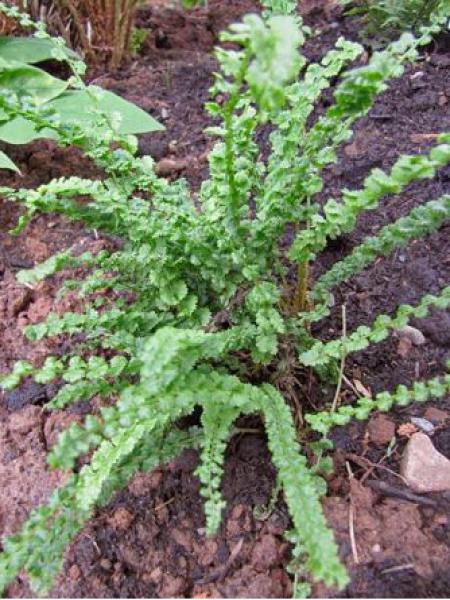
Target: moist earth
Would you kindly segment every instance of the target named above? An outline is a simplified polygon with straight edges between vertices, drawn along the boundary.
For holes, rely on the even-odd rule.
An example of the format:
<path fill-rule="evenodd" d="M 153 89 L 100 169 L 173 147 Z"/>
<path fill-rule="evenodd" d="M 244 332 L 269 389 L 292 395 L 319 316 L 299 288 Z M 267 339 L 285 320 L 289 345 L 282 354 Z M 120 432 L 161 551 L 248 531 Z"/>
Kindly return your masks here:
<path fill-rule="evenodd" d="M 96 515 L 68 549 L 64 569 L 51 594 L 58 597 L 292 597 L 292 579 L 287 570 L 291 550 L 283 535 L 290 523 L 282 498 L 268 514 L 262 509 L 270 500 L 275 478 L 261 422 L 255 418 L 244 423 L 255 433 L 234 435 L 227 452 L 223 490 L 228 506 L 219 535 L 207 540 L 198 480 L 194 474 L 198 459 L 196 452 L 186 451 L 177 460 L 151 473 L 139 474 Z M 450 459 L 450 399 L 404 408 L 332 431 L 334 471 L 328 479 L 329 492 L 322 504 L 352 581 L 342 593 L 314 584 L 314 597 L 447 597 L 450 589 L 450 493 L 428 494 L 425 501 L 411 500 L 399 475 L 399 462 L 408 437 L 417 430 L 410 418 L 423 417 L 435 424 L 433 444 Z M 141 106 L 166 125 L 165 132 L 140 137 L 140 153 L 152 155 L 166 177 L 186 176 L 196 190 L 207 173 L 206 157 L 212 141 L 202 132 L 210 122 L 203 109 L 216 65 L 212 52 L 219 31 L 245 13 L 258 10 L 257 2 L 211 0 L 208 7 L 186 12 L 156 3 L 140 10 L 137 25 L 149 31 L 138 57 L 117 73 L 91 73 L 91 79 Z M 342 187 L 357 188 L 372 167 L 389 168 L 399 154 L 426 152 L 440 132 L 450 129 L 450 38 L 443 36 L 423 52 L 421 58 L 379 98 L 370 113 L 356 125 L 353 139 L 341 149 L 338 163 L 327 170 L 321 200 L 339 196 Z M 36 216 L 17 238 L 8 233 L 20 213 L 18 206 L 0 200 L 0 312 L 0 372 L 7 372 L 18 358 L 39 364 L 47 354 L 63 352 L 67 342 L 48 340 L 32 345 L 21 335 L 24 325 L 40 321 L 52 310 L 76 310 L 77 300 L 70 295 L 61 301 L 55 295 L 67 273 L 63 273 L 31 290 L 15 283 L 15 273 L 49 257 L 53 252 L 71 246 L 90 251 L 112 243 L 56 215 Z M 18 390 L 0 396 L 0 534 L 15 533 L 33 507 L 45 501 L 54 487 L 63 484 L 66 475 L 47 469 L 45 456 L 61 431 L 96 406 L 83 403 L 50 415 L 41 408 L 56 389 L 27 382 Z M 376 313 L 392 313 L 400 303 L 414 303 L 427 292 L 436 293 L 449 281 L 450 261 L 449 226 L 382 259 L 336 290 L 333 313 L 313 332 L 326 340 L 340 334 L 342 305 L 345 301 L 348 329 L 371 322 Z M 354 401 L 356 392 L 373 393 L 443 373 L 450 346 L 450 314 L 433 310 L 428 317 L 411 323 L 425 335 L 425 345 L 406 344 L 395 336 L 348 359 L 345 373 L 353 387 L 343 386 L 342 401 Z M 362 215 L 354 232 L 329 244 L 313 269 L 315 278 L 366 237 L 423 202 L 450 192 L 450 168 L 445 168 L 433 179 L 411 185 L 403 194 L 382 201 L 379 210 Z M 32 187 L 56 177 L 78 174 L 97 177 L 97 169 L 73 149 L 58 150 L 51 142 L 43 141 L 24 147 L 8 149 L 23 174 L 1 176 L 2 185 Z M 305 55 L 317 61 L 341 34 L 354 40 L 359 23 L 343 15 L 332 2 L 302 2 L 306 22 L 321 32 L 306 43 Z M 315 410 L 331 399 L 334 390 L 309 376 L 300 381 L 297 393 L 304 412 Z M 8 597 L 30 597 L 27 579 L 20 575 L 8 589 Z M 332 102 L 332 94 L 325 94 L 316 115 Z"/>

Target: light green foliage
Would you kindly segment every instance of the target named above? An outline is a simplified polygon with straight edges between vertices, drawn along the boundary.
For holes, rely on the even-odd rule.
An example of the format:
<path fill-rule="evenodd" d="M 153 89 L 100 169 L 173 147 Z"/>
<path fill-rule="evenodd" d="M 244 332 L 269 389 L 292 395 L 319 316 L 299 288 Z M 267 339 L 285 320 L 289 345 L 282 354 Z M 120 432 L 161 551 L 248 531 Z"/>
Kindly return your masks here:
<path fill-rule="evenodd" d="M 223 397 L 211 401 L 204 407 L 201 422 L 204 434 L 204 442 L 201 454 L 201 463 L 195 472 L 202 484 L 201 494 L 205 499 L 204 507 L 209 535 L 214 535 L 219 528 L 222 518 L 222 512 L 226 504 L 222 497 L 220 489 L 223 471 L 223 463 L 232 424 L 240 416 L 243 407 L 227 406 L 228 397 L 224 395 Z"/>
<path fill-rule="evenodd" d="M 381 197 L 399 192 L 412 181 L 431 176 L 450 161 L 450 146 L 445 135 L 427 156 L 400 158 L 389 175 L 375 169 L 360 191 L 344 191 L 342 201 L 329 200 L 322 212 L 313 199 L 322 188 L 322 170 L 336 159 L 337 147 L 351 136 L 351 123 L 368 112 L 377 94 L 383 91 L 391 78 L 401 76 L 406 62 L 415 59 L 418 46 L 429 41 L 430 31 L 416 39 L 409 34 L 373 56 L 368 65 L 346 71 L 335 91 L 335 103 L 309 127 L 308 120 L 320 95 L 362 52 L 362 46 L 340 39 L 319 64 L 310 63 L 298 52 L 306 33 L 290 2 L 265 2 L 266 16 L 249 15 L 222 36 L 233 48 L 217 50 L 219 68 L 207 109 L 216 121 L 208 132 L 219 139 L 209 155 L 210 174 L 195 199 L 185 180 L 171 182 L 156 176 L 151 157 L 136 158 L 136 138 L 121 134 L 118 125 L 100 110 L 92 120 L 75 122 L 66 114 L 63 122 L 18 94 L 6 99 L 0 94 L 0 106 L 11 115 L 28 120 L 39 130 L 51 127 L 61 145 L 76 145 L 104 172 L 103 179 L 61 178 L 32 189 L 1 189 L 2 196 L 25 207 L 14 232 L 21 231 L 36 214 L 57 213 L 122 241 L 114 250 L 76 255 L 70 247 L 17 277 L 29 287 L 66 269 L 84 267 L 84 277 L 66 282 L 65 289 L 76 290 L 84 303 L 81 312 L 51 313 L 44 322 L 27 327 L 23 333 L 31 340 L 66 335 L 71 343 L 68 355 L 48 357 L 40 367 L 19 361 L 1 383 L 10 390 L 30 376 L 40 383 L 60 382 L 62 387 L 45 409 L 58 410 L 72 402 L 97 396 L 108 400 L 100 410 L 64 431 L 48 455 L 49 466 L 72 471 L 78 458 L 92 452 L 91 460 L 44 506 L 34 511 L 19 533 L 5 541 L 0 560 L 0 589 L 25 568 L 38 592 L 45 594 L 61 564 L 64 548 L 92 514 L 137 471 L 155 468 L 187 446 L 200 448 L 199 476 L 205 507 L 207 532 L 212 535 L 218 529 L 225 504 L 220 491 L 224 455 L 234 422 L 241 414 L 262 414 L 279 483 L 291 515 L 294 569 L 303 580 L 305 572 L 331 586 L 343 587 L 348 580 L 319 501 L 327 486 L 319 474 L 326 469 L 326 458 L 312 468 L 301 451 L 289 405 L 276 386 L 285 353 L 318 370 L 332 369 L 335 359 L 385 338 L 391 329 L 404 325 L 410 316 L 425 316 L 429 306 L 448 307 L 449 289 L 422 299 L 417 307 L 401 306 L 395 316 L 378 315 L 372 327 L 361 327 L 341 339 L 326 343 L 313 339 L 307 324 L 328 314 L 327 290 L 418 235 L 425 235 L 439 227 L 449 215 L 448 197 L 432 200 L 364 242 L 352 255 L 323 275 L 312 290 L 308 289 L 308 264 L 330 239 L 352 229 L 362 211 L 375 209 Z M 181 417 L 190 415 L 196 407 L 202 408 L 201 430 L 178 431 L 173 424 Z M 269 157 L 262 160 L 258 132 L 263 124 L 270 124 Z M 296 238 L 287 254 L 277 242 L 292 222 L 296 227 Z M 82 68 L 71 56 L 63 55 L 74 70 L 77 90 L 69 94 L 88 94 L 80 76 Z M 290 266 L 297 263 L 299 276 L 294 293 L 285 283 Z M 322 416 L 311 424 L 325 432 L 337 417 Z M 369 413 L 361 399 L 348 418 Z M 435 393 L 437 386 L 431 381 L 414 387 L 417 399 L 423 386 Z"/>
<path fill-rule="evenodd" d="M 282 86 L 293 78 L 298 71 L 302 62 L 296 52 L 292 51 L 304 40 L 296 24 L 292 19 L 282 16 L 275 16 L 267 21 L 268 26 L 258 17 L 248 16 L 244 18 L 244 24 L 248 23 L 252 33 L 248 45 L 250 54 L 254 57 L 249 63 L 247 70 L 246 79 L 252 92 L 253 97 L 260 107 L 267 110 L 276 109 L 283 105 L 285 100 L 285 93 Z"/>
<path fill-rule="evenodd" d="M 22 284 L 31 286 L 48 277 L 60 271 L 66 267 L 71 268 L 75 268 L 82 265 L 87 266 L 93 266 L 98 258 L 86 252 L 79 256 L 73 256 L 70 250 L 66 250 L 52 256 L 45 261 L 36 265 L 36 267 L 18 272 L 16 277 L 18 282 Z"/>
<path fill-rule="evenodd" d="M 27 64 L 33 64 L 43 62 L 55 58 L 55 43 L 44 38 L 26 37 L 0 36 L 0 57 L 7 61 L 16 61 L 20 56 L 20 61 Z M 78 57 L 73 51 L 68 48 L 64 48 L 65 53 L 75 59 Z"/>
<path fill-rule="evenodd" d="M 285 497 L 292 519 L 294 527 L 289 538 L 295 543 L 294 556 L 306 558 L 305 567 L 318 579 L 331 586 L 344 587 L 348 581 L 348 577 L 339 560 L 332 533 L 327 527 L 325 518 L 317 499 L 325 492 L 323 480 L 315 476 L 307 463 L 306 457 L 300 453 L 290 411 L 283 398 L 271 390 L 269 386 L 265 386 L 268 402 L 264 410 L 265 419 L 272 459 L 279 472 L 279 479 L 283 486 Z"/>
<path fill-rule="evenodd" d="M 198 5 L 203 6 L 207 6 L 208 0 L 181 0 L 181 3 L 184 8 L 189 9 L 190 9 Z"/>
<path fill-rule="evenodd" d="M 94 127 L 98 118 L 95 113 L 96 111 L 118 119 L 118 132 L 123 135 L 132 134 L 138 134 L 164 130 L 163 126 L 147 113 L 138 107 L 109 91 L 104 90 L 91 84 L 86 90 L 72 90 L 66 92 L 47 105 L 54 110 L 62 123 L 77 123 L 83 127 Z"/>
<path fill-rule="evenodd" d="M 286 14 L 286 15 L 295 13 L 298 4 L 296 0 L 262 0 L 261 4 L 265 8 L 267 17 L 273 14 Z"/>
<path fill-rule="evenodd" d="M 11 390 L 18 386 L 24 377 L 34 374 L 34 369 L 32 365 L 27 361 L 22 361 L 22 360 L 15 363 L 13 371 L 6 376 L 2 378 L 2 385 L 3 389 L 7 390 Z"/>
<path fill-rule="evenodd" d="M 92 497 L 80 498 L 80 490 L 84 490 L 92 475 L 90 468 L 85 468 L 77 475 L 73 475 L 63 488 L 55 490 L 46 505 L 33 510 L 28 520 L 19 533 L 4 540 L 2 559 L 0 563 L 0 589 L 4 587 L 22 568 L 26 569 L 34 589 L 39 594 L 46 594 L 62 565 L 63 554 L 68 544 L 79 531 L 92 514 L 93 507 L 90 501 Z M 173 459 L 186 447 L 198 447 L 201 437 L 199 430 L 192 429 L 184 432 L 174 430 L 165 436 L 159 435 L 150 436 L 136 445 L 133 453 L 124 460 L 115 462 L 115 471 L 103 488 L 101 497 L 96 499 L 97 505 L 107 504 L 115 490 L 124 486 L 133 474 L 141 470 L 147 471 Z"/>
<path fill-rule="evenodd" d="M 130 51 L 133 56 L 137 56 L 140 52 L 144 43 L 148 36 L 148 31 L 145 29 L 135 27 L 131 33 L 130 42 Z"/>

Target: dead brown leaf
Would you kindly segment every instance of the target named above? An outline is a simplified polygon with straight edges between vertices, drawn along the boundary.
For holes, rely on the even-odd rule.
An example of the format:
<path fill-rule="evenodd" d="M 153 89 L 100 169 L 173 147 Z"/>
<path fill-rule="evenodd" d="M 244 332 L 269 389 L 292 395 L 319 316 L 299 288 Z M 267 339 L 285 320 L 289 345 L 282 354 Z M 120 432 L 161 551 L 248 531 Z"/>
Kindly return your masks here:
<path fill-rule="evenodd" d="M 397 430 L 397 434 L 401 437 L 410 437 L 419 430 L 417 428 L 413 423 L 404 423 L 399 426 Z"/>

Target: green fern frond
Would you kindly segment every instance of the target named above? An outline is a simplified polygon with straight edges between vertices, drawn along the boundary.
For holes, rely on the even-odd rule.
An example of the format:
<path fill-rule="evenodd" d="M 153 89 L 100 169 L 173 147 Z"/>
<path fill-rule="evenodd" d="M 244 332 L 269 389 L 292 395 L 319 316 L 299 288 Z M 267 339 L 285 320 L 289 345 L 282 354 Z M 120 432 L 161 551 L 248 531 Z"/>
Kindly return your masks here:
<path fill-rule="evenodd" d="M 307 466 L 306 459 L 300 452 L 292 417 L 289 409 L 281 395 L 269 386 L 266 385 L 260 398 L 260 406 L 264 416 L 272 459 L 278 470 L 278 478 L 283 488 L 286 502 L 293 521 L 294 528 L 292 534 L 298 547 L 293 554 L 305 555 L 305 566 L 317 580 L 321 580 L 331 586 L 344 587 L 348 581 L 347 574 L 339 559 L 333 536 L 327 525 L 319 499 L 323 488 L 323 483 Z"/>
<path fill-rule="evenodd" d="M 82 494 L 86 484 L 82 479 L 96 477 L 88 470 L 72 476 L 64 487 L 54 491 L 47 505 L 34 509 L 18 534 L 6 538 L 3 543 L 3 551 L 0 555 L 0 594 L 20 570 L 24 569 L 29 573 L 34 590 L 41 595 L 47 594 L 57 574 L 62 567 L 64 553 L 68 545 L 92 515 L 92 504 L 86 509 L 87 502 L 83 500 Z M 184 449 L 190 447 L 197 448 L 201 441 L 202 435 L 197 429 L 193 428 L 187 431 L 174 430 L 166 434 L 148 436 L 135 445 L 134 451 L 115 463 L 114 471 L 106 481 L 103 477 L 101 486 L 96 488 L 100 496 L 94 500 L 91 495 L 89 500 L 101 506 L 109 502 L 114 491 L 123 487 L 136 472 L 151 470 L 174 459 Z"/>
<path fill-rule="evenodd" d="M 208 535 L 214 535 L 219 528 L 222 518 L 222 513 L 226 504 L 220 492 L 220 487 L 223 474 L 223 463 L 228 440 L 233 422 L 239 417 L 242 409 L 227 405 L 226 399 L 220 402 L 215 399 L 203 405 L 201 422 L 204 434 L 203 443 L 200 456 L 200 464 L 195 473 L 199 478 L 202 485 L 200 492 L 205 500 L 204 508 L 206 519 L 206 529 Z"/>
<path fill-rule="evenodd" d="M 356 59 L 363 50 L 362 46 L 341 38 L 335 43 L 335 48 L 327 53 L 319 64 L 313 63 L 308 66 L 302 80 L 291 85 L 287 91 L 288 107 L 281 111 L 275 116 L 274 123 L 278 126 L 270 136 L 271 152 L 268 161 L 267 176 L 265 182 L 263 199 L 259 203 L 258 217 L 263 224 L 272 210 L 280 209 L 278 199 L 282 194 L 285 199 L 284 204 L 288 203 L 290 198 L 297 197 L 304 190 L 292 189 L 292 179 L 296 177 L 296 170 L 298 170 L 299 154 L 303 145 L 303 141 L 307 120 L 314 109 L 314 105 L 323 90 L 330 86 L 330 80 L 341 72 L 345 65 Z"/>
<path fill-rule="evenodd" d="M 345 232 L 351 231 L 355 226 L 357 217 L 364 211 L 375 209 L 382 198 L 389 194 L 398 194 L 408 185 L 415 180 L 433 177 L 438 169 L 450 162 L 450 143 L 443 143 L 432 149 L 428 156 L 403 156 L 395 163 L 389 175 L 377 168 L 364 180 L 364 186 L 360 191 L 343 190 L 342 201 L 328 200 L 324 207 L 324 216 L 320 215 L 313 216 L 310 228 L 301 231 L 291 247 L 289 254 L 292 260 L 303 262 L 313 260 L 318 252 L 324 249 L 329 238 L 333 239 Z"/>
<path fill-rule="evenodd" d="M 422 318 L 427 316 L 430 306 L 445 310 L 450 304 L 450 285 L 442 290 L 439 296 L 427 295 L 423 297 L 417 306 L 401 305 L 398 309 L 394 317 L 383 315 L 378 316 L 371 327 L 365 326 L 358 327 L 354 332 L 343 338 L 324 343 L 320 341 L 316 342 L 311 349 L 298 355 L 300 360 L 305 366 L 318 366 L 325 365 L 330 361 L 364 349 L 371 343 L 379 343 L 388 337 L 390 330 L 401 328 L 408 324 L 410 317 Z"/>
<path fill-rule="evenodd" d="M 58 489 L 53 492 L 47 505 L 34 509 L 18 534 L 6 538 L 3 542 L 3 551 L 0 555 L 0 594 L 10 582 L 23 568 L 29 573 L 32 580 L 33 588 L 42 595 L 48 591 L 55 577 L 62 566 L 62 556 L 69 542 L 78 532 L 89 517 L 90 513 L 83 514 L 75 505 L 73 501 L 76 489 L 77 477 L 73 476 L 64 488 Z"/>
<path fill-rule="evenodd" d="M 312 296 L 319 298 L 328 290 L 342 282 L 347 280 L 363 270 L 379 256 L 387 256 L 396 248 L 406 246 L 409 241 L 423 237 L 439 229 L 450 216 L 450 195 L 446 195 L 415 208 L 406 216 L 399 219 L 395 222 L 382 228 L 376 236 L 368 237 L 347 257 L 333 265 L 333 267 L 319 278 L 312 291 Z"/>
<path fill-rule="evenodd" d="M 269 239 L 274 245 L 288 222 L 308 221 L 318 207 L 310 205 L 310 199 L 322 189 L 323 183 L 321 173 L 326 166 L 336 161 L 336 149 L 352 135 L 351 126 L 354 121 L 367 113 L 371 107 L 377 95 L 386 89 L 389 79 L 401 76 L 404 70 L 404 63 L 414 60 L 417 54 L 418 41 L 411 35 L 406 34 L 397 41 L 391 44 L 382 52 L 374 53 L 368 65 L 346 72 L 335 92 L 335 104 L 328 109 L 305 134 L 296 139 L 297 144 L 301 139 L 301 152 L 295 159 L 294 167 L 279 171 L 275 180 L 276 186 L 272 200 L 270 197 L 272 185 L 264 189 L 268 197 L 258 202 L 262 207 L 262 211 L 254 227 L 256 240 L 266 245 Z M 281 124 L 281 133 L 286 128 L 286 124 L 290 122 L 296 123 L 298 118 L 296 104 L 291 109 L 292 116 L 287 110 Z M 345 53 L 346 57 L 356 54 L 359 48 L 345 44 Z M 297 255 L 296 241 L 289 254 L 292 260 L 303 262 Z M 278 189 L 283 191 L 283 203 L 279 202 Z"/>
<path fill-rule="evenodd" d="M 375 398 L 363 397 L 359 399 L 355 405 L 347 405 L 341 406 L 336 412 L 323 412 L 305 415 L 305 419 L 314 430 L 326 435 L 333 426 L 343 426 L 347 424 L 354 418 L 360 420 L 366 420 L 369 416 L 371 412 L 377 411 L 386 412 L 395 406 L 404 407 L 414 402 L 424 402 L 432 398 L 441 398 L 446 394 L 450 392 L 450 375 L 445 375 L 443 378 L 437 377 L 424 382 L 415 382 L 411 388 L 401 385 L 392 393 L 386 392 L 382 392 L 376 395 Z"/>

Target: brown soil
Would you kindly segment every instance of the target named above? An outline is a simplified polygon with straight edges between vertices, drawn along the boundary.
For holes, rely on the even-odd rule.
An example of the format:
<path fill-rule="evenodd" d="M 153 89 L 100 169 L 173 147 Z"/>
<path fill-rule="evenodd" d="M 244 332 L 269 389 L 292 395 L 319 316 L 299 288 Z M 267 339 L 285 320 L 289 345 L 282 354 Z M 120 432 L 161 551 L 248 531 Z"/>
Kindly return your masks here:
<path fill-rule="evenodd" d="M 289 546 L 282 538 L 290 520 L 281 501 L 266 520 L 255 519 L 254 508 L 269 501 L 275 477 L 263 433 L 236 436 L 230 441 L 223 490 L 229 506 L 219 535 L 210 541 L 205 539 L 202 506 L 194 470 L 198 460 L 195 452 L 186 452 L 171 464 L 152 473 L 136 476 L 108 507 L 99 511 L 69 549 L 64 570 L 52 593 L 59 597 L 290 597 L 293 587 L 285 568 L 289 560 Z M 438 425 L 432 441 L 450 459 L 450 398 L 439 402 L 394 411 L 385 417 L 373 416 L 368 423 L 356 423 L 333 431 L 335 469 L 324 506 L 352 580 L 340 597 L 448 597 L 450 586 L 450 494 L 431 494 L 432 506 L 388 496 L 376 487 L 377 481 L 405 490 L 397 475 L 408 428 L 398 429 L 414 416 L 424 416 Z M 132 100 L 166 124 L 166 132 L 141 138 L 140 152 L 178 162 L 177 169 L 197 187 L 207 173 L 206 154 L 211 142 L 202 132 L 209 121 L 202 110 L 215 66 L 211 53 L 219 29 L 258 6 L 249 0 L 211 1 L 209 10 L 197 9 L 188 14 L 160 7 L 141 9 L 138 25 L 150 30 L 140 56 L 122 72 L 97 77 L 96 82 Z M 327 170 L 324 196 L 339 196 L 341 187 L 357 187 L 372 166 L 388 168 L 399 154 L 423 152 L 432 142 L 430 135 L 450 128 L 450 81 L 448 40 L 444 39 L 426 52 L 422 60 L 392 85 L 355 129 L 355 137 L 342 150 L 339 163 Z M 8 534 L 18 529 L 31 508 L 46 499 L 54 486 L 63 482 L 63 476 L 47 469 L 44 458 L 58 432 L 90 408 L 82 405 L 48 416 L 41 407 L 54 390 L 28 382 L 21 390 L 0 396 L 0 534 Z M 0 217 L 0 312 L 1 373 L 9 370 L 17 359 L 40 360 L 55 349 L 50 341 L 31 346 L 21 335 L 24 324 L 38 321 L 60 303 L 54 298 L 62 276 L 31 291 L 15 284 L 14 273 L 48 257 L 54 251 L 77 243 L 88 248 L 103 242 L 79 226 L 55 216 L 37 216 L 17 239 L 7 234 L 18 215 L 18 208 L 2 202 Z M 372 321 L 374 313 L 392 312 L 399 303 L 415 302 L 426 292 L 437 292 L 450 278 L 449 226 L 377 263 L 335 292 L 335 310 L 315 333 L 325 338 L 339 334 L 341 305 L 346 302 L 349 329 Z M 346 375 L 373 392 L 442 373 L 450 345 L 450 315 L 437 312 L 415 324 L 426 336 L 425 346 L 404 348 L 394 336 L 347 361 Z M 404 194 L 383 202 L 379 211 L 362 216 L 354 233 L 330 244 L 317 263 L 315 277 L 367 235 L 425 201 L 450 191 L 450 171 L 447 167 L 433 180 L 412 185 Z M 57 176 L 80 173 L 80 158 L 74 150 L 57 150 L 51 143 L 41 142 L 12 152 L 24 176 L 2 175 L 2 184 L 32 186 Z M 331 9 L 328 2 L 303 2 L 309 22 L 323 31 L 305 47 L 309 57 L 319 58 L 340 33 L 352 37 L 357 26 Z M 329 399 L 334 390 L 312 380 L 305 402 L 305 412 Z M 9 587 L 8 597 L 27 597 L 31 593 L 22 575 Z M 349 532 L 349 508 L 352 504 L 357 557 L 352 550 Z M 336 593 L 315 585 L 314 596 L 332 596 Z M 95 169 L 86 161 L 82 166 L 83 175 L 95 175 Z M 343 401 L 354 400 L 352 389 L 343 389 Z M 395 446 L 388 452 L 389 443 L 395 434 Z M 327 94 L 319 111 L 331 100 Z M 262 427 L 257 419 L 251 426 Z M 347 463 L 354 475 L 350 480 Z"/>

